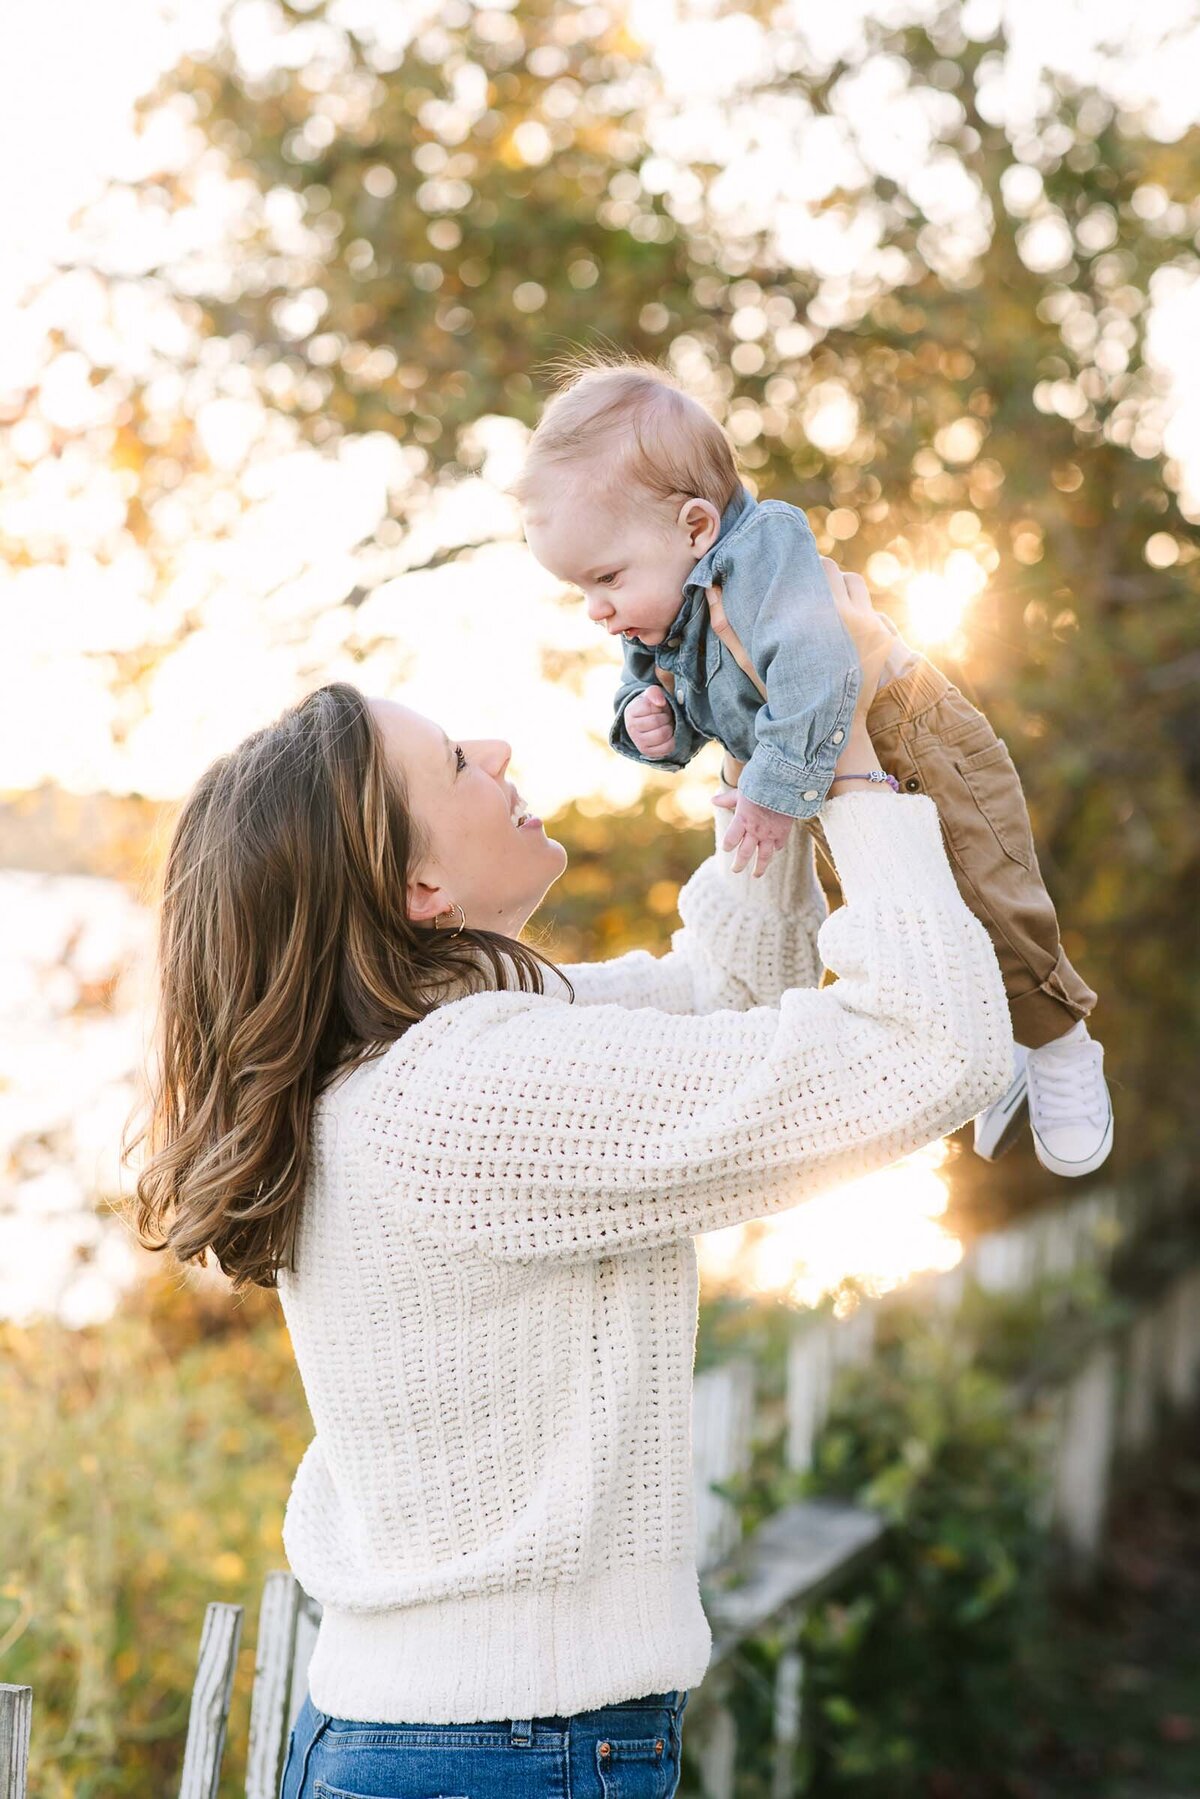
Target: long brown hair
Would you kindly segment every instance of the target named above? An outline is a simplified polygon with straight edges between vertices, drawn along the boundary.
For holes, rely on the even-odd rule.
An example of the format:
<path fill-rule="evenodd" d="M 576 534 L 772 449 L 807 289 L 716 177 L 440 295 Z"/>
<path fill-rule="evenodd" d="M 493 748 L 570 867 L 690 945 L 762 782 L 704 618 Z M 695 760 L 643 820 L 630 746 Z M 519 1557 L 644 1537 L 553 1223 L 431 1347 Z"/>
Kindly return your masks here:
<path fill-rule="evenodd" d="M 323 687 L 211 766 L 190 794 L 176 824 L 165 865 L 159 929 L 159 1019 L 147 1118 L 134 1139 L 147 1153 L 136 1187 L 136 1226 L 145 1245 L 204 1263 L 210 1250 L 235 1286 L 275 1287 L 278 1269 L 291 1266 L 309 1160 L 309 1133 L 314 1103 L 331 1078 L 381 1052 L 446 997 L 493 987 L 542 992 L 547 961 L 530 947 L 498 934 L 468 929 L 454 935 L 412 922 L 406 914 L 406 879 L 423 846 L 400 779 L 388 766 L 377 727 L 362 693 L 347 684 Z"/>

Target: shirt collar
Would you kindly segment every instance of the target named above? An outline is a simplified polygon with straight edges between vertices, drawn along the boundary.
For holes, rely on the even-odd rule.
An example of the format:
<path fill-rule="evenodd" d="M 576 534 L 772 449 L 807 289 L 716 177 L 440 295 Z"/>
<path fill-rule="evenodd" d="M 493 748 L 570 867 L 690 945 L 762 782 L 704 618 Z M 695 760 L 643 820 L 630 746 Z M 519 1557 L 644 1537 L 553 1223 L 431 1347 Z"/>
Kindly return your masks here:
<path fill-rule="evenodd" d="M 742 485 L 722 512 L 718 535 L 712 546 L 692 569 L 684 585 L 682 603 L 663 640 L 680 637 L 695 614 L 698 602 L 704 602 L 707 587 L 711 584 L 713 564 L 718 546 L 736 525 L 754 509 L 757 503 L 746 488 Z"/>
<path fill-rule="evenodd" d="M 731 531 L 754 509 L 757 503 L 745 487 L 741 485 L 722 513 L 717 539 L 693 568 L 685 585 L 685 595 L 694 591 L 703 592 L 712 582 L 714 565 L 718 548 Z"/>

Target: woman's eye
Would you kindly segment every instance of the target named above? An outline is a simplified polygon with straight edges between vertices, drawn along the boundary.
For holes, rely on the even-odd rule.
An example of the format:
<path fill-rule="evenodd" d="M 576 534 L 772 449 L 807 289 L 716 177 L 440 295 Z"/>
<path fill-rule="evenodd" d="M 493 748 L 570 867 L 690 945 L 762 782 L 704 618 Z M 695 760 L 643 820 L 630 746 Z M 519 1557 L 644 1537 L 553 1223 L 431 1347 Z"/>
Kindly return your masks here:
<path fill-rule="evenodd" d="M 466 756 L 461 746 L 456 744 L 455 748 L 456 766 L 456 772 L 460 773 L 464 771 L 468 765 Z"/>

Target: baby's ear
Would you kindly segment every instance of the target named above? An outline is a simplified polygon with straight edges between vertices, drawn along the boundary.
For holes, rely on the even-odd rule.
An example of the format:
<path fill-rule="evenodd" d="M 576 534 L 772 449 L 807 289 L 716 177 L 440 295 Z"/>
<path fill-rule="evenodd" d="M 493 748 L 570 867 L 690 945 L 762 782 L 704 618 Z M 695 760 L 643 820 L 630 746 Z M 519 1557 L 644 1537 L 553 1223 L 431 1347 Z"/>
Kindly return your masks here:
<path fill-rule="evenodd" d="M 703 556 L 716 540 L 720 527 L 720 514 L 712 503 L 697 497 L 686 499 L 680 510 L 677 523 L 687 532 L 690 547 L 697 559 Z"/>

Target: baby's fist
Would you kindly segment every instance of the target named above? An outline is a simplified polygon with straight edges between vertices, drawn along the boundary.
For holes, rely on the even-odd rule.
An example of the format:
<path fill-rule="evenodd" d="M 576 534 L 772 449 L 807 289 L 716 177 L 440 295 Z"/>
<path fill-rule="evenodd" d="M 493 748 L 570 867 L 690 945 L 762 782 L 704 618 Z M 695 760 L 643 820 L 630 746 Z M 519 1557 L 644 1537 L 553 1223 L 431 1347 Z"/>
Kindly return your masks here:
<path fill-rule="evenodd" d="M 651 759 L 660 759 L 672 753 L 675 747 L 674 718 L 667 695 L 663 689 L 653 686 L 643 690 L 630 701 L 624 712 L 624 721 L 630 737 L 640 754 Z"/>

